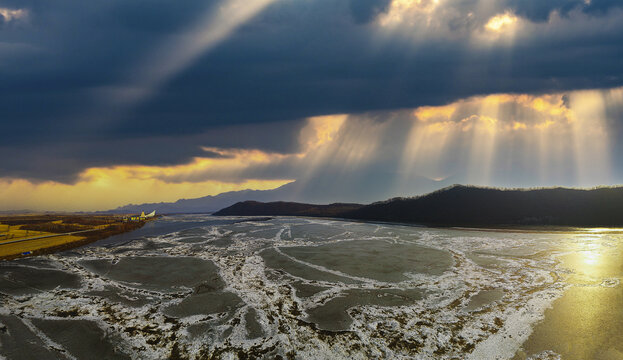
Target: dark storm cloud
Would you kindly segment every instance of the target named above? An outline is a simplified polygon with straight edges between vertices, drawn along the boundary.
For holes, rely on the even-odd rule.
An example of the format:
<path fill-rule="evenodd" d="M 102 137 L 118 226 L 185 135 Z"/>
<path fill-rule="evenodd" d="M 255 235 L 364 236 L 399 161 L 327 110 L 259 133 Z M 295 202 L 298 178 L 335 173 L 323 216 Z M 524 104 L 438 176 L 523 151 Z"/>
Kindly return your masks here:
<path fill-rule="evenodd" d="M 301 118 L 324 114 L 351 113 L 442 104 L 467 96 L 497 92 L 540 92 L 619 86 L 623 84 L 623 68 L 619 65 L 623 54 L 623 16 L 619 1 L 593 0 L 588 6 L 581 0 L 522 1 L 500 1 L 489 13 L 471 21 L 466 14 L 477 9 L 474 1 L 452 1 L 458 14 L 444 19 L 451 31 L 466 31 L 482 25 L 492 14 L 509 9 L 535 22 L 544 22 L 553 10 L 570 17 L 574 10 L 586 15 L 577 23 L 578 32 L 570 28 L 553 29 L 550 33 L 520 39 L 512 46 L 495 46 L 473 50 L 464 37 L 441 33 L 416 41 L 408 35 L 422 32 L 417 28 L 380 41 L 374 18 L 388 10 L 389 0 L 280 0 L 156 91 L 155 95 L 113 120 L 86 126 L 102 115 L 100 92 L 120 85 L 147 64 L 141 63 L 153 49 L 191 27 L 204 13 L 217 10 L 222 1 L 122 0 L 0 0 L 0 8 L 25 9 L 29 16 L 20 24 L 0 27 L 0 144 L 5 161 L 0 164 L 0 176 L 69 180 L 87 166 L 120 164 L 167 164 L 185 161 L 198 154 L 199 146 L 245 147 L 290 153 L 296 151 Z M 204 139 L 198 135 L 236 124 L 259 124 L 251 134 L 232 130 Z M 261 123 L 298 120 L 293 126 L 283 126 L 279 133 L 269 126 L 262 130 Z M 594 19 L 608 23 L 602 29 Z"/>
<path fill-rule="evenodd" d="M 50 141 L 31 143 L 27 146 L 4 146 L 0 144 L 0 153 L 2 157 L 0 164 L 0 175 L 29 179 L 34 181 L 51 180 L 70 184 L 78 178 L 78 171 L 90 167 L 104 167 L 122 164 L 139 165 L 175 165 L 190 161 L 193 157 L 222 158 L 227 156 L 202 147 L 258 149 L 268 152 L 288 153 L 297 149 L 298 139 L 289 135 L 299 132 L 305 123 L 301 121 L 290 121 L 279 123 L 251 124 L 213 128 L 201 134 L 177 136 L 168 136 L 162 135 L 150 137 L 112 139 L 107 137 L 86 141 L 78 138 L 59 142 Z"/>
<path fill-rule="evenodd" d="M 593 0 L 587 4 L 584 0 L 549 0 L 545 1 L 539 0 L 528 0 L 516 1 L 512 0 L 507 2 L 507 7 L 514 10 L 517 14 L 534 21 L 546 21 L 552 12 L 556 11 L 565 17 L 568 13 L 574 10 L 578 10 L 586 13 L 597 14 L 603 14 L 612 8 L 623 6 L 620 0 Z"/>
<path fill-rule="evenodd" d="M 356 22 L 361 23 L 365 23 L 370 21 L 375 18 L 378 14 L 386 12 L 392 0 L 349 0 L 349 5 L 352 12 L 352 15 Z"/>

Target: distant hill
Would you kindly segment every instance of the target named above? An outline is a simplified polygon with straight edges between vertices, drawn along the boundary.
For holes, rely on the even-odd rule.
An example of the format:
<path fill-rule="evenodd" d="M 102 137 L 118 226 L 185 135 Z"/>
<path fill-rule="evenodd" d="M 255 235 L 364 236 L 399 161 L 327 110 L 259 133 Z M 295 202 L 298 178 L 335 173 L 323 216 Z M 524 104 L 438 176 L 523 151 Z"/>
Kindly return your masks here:
<path fill-rule="evenodd" d="M 97 212 L 104 214 L 136 214 L 142 211 L 149 212 L 155 210 L 159 214 L 202 213 L 211 213 L 232 205 L 238 202 L 249 201 L 271 202 L 278 201 L 293 201 L 303 203 L 330 203 L 334 202 L 349 203 L 365 201 L 370 202 L 380 198 L 385 198 L 408 192 L 407 188 L 420 193 L 437 189 L 448 184 L 450 180 L 436 181 L 422 177 L 414 177 L 409 183 L 401 188 L 393 189 L 385 189 L 374 181 L 364 181 L 372 177 L 362 174 L 360 178 L 364 180 L 348 184 L 338 182 L 328 183 L 324 181 L 295 181 L 271 190 L 247 190 L 227 192 L 222 194 L 191 199 L 183 199 L 173 202 L 148 203 L 140 204 L 130 204 L 110 210 Z M 374 192 L 368 190 L 372 188 L 381 190 Z"/>
<path fill-rule="evenodd" d="M 230 215 L 243 216 L 254 216 L 258 215 L 265 216 L 310 216 L 333 217 L 338 217 L 345 213 L 351 212 L 361 208 L 364 205 L 358 204 L 349 204 L 337 203 L 326 205 L 318 205 L 289 202 L 273 202 L 265 203 L 254 201 L 240 202 L 214 213 L 215 216 L 226 216 Z"/>
<path fill-rule="evenodd" d="M 623 226 L 623 187 L 616 187 L 589 189 L 550 188 L 542 189 L 499 189 L 456 185 L 421 196 L 412 198 L 396 198 L 350 209 L 337 207 L 292 203 L 270 203 L 244 202 L 236 204 L 214 214 L 241 215 L 295 215 L 335 217 L 360 220 L 399 222 L 438 226 L 480 226 L 503 225 L 545 225 L 568 226 Z"/>
<path fill-rule="evenodd" d="M 133 213 L 139 213 L 142 211 L 150 212 L 154 210 L 159 214 L 188 213 L 211 213 L 223 208 L 242 201 L 252 200 L 261 201 L 288 200 L 292 193 L 291 189 L 293 182 L 272 190 L 245 190 L 228 192 L 213 196 L 208 196 L 192 199 L 182 199 L 175 202 L 148 203 L 142 204 L 131 204 L 107 211 L 102 213 L 116 213 L 120 214 Z"/>

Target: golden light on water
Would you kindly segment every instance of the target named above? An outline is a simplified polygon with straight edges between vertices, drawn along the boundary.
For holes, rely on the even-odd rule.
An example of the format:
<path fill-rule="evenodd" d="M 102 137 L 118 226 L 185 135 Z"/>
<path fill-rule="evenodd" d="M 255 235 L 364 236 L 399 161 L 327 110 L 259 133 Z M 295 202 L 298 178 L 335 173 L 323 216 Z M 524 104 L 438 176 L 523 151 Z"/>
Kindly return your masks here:
<path fill-rule="evenodd" d="M 591 229 L 590 233 L 582 237 L 582 241 L 578 249 L 577 254 L 580 261 L 578 261 L 578 271 L 584 273 L 591 273 L 593 267 L 599 264 L 602 250 L 602 244 L 601 246 L 602 236 L 597 232 L 593 232 Z"/>
<path fill-rule="evenodd" d="M 593 228 L 588 230 L 589 233 L 597 233 L 601 234 L 606 233 L 623 233 L 623 228 Z"/>
<path fill-rule="evenodd" d="M 567 254 L 561 257 L 562 263 L 565 268 L 569 270 L 566 276 L 569 283 L 582 286 L 600 286 L 605 281 L 614 281 L 620 269 L 619 240 L 622 233 L 623 229 L 597 228 L 580 230 L 575 234 L 565 236 L 570 236 L 570 242 L 564 241 L 561 243 L 568 243 Z"/>
<path fill-rule="evenodd" d="M 566 253 L 560 257 L 560 267 L 565 271 L 558 272 L 566 286 L 563 296 L 554 302 L 551 308 L 545 312 L 545 319 L 534 327 L 532 335 L 522 346 L 524 353 L 529 355 L 541 353 L 545 350 L 553 351 L 564 359 L 623 359 L 623 352 L 621 352 L 623 315 L 620 304 L 623 294 L 620 283 L 623 268 L 621 258 L 622 245 L 621 236 L 623 229 L 595 228 L 578 230 L 574 233 L 566 233 L 553 246 Z"/>
<path fill-rule="evenodd" d="M 584 259 L 584 263 L 588 265 L 596 265 L 599 261 L 600 254 L 596 251 L 585 251 L 583 255 Z"/>

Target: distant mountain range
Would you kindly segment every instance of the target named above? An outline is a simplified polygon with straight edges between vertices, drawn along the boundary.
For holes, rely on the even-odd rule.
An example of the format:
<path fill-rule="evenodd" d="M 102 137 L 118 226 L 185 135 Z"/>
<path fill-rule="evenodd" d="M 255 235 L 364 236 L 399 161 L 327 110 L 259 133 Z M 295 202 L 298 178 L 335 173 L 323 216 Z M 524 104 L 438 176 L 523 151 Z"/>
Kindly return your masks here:
<path fill-rule="evenodd" d="M 459 185 L 455 185 L 425 195 L 411 198 L 396 198 L 367 205 L 347 204 L 335 204 L 322 206 L 307 204 L 283 202 L 261 203 L 254 201 L 240 202 L 219 211 L 213 215 L 265 215 L 304 216 L 336 217 L 348 219 L 374 221 L 410 223 L 437 226 L 543 225 L 568 226 L 623 226 L 623 187 L 606 187 L 587 190 L 562 188 L 528 189 L 498 189 Z"/>
<path fill-rule="evenodd" d="M 157 214 L 192 213 L 211 213 L 223 208 L 242 201 L 252 200 L 261 201 L 273 201 L 278 199 L 289 200 L 293 193 L 291 189 L 293 185 L 291 183 L 272 190 L 245 190 L 228 192 L 213 196 L 208 196 L 192 199 L 181 199 L 175 202 L 148 203 L 142 204 L 129 204 L 112 210 L 101 212 L 104 213 L 117 213 L 122 214 L 139 213 L 142 211 L 150 212 L 155 210 Z"/>
<path fill-rule="evenodd" d="M 408 193 L 408 189 L 416 190 L 420 193 L 432 191 L 448 185 L 450 180 L 438 181 L 422 177 L 416 177 L 410 180 L 408 184 L 398 188 L 390 187 L 386 189 L 380 184 L 364 180 L 370 178 L 361 174 L 363 180 L 344 184 L 345 180 L 330 183 L 319 181 L 297 181 L 286 184 L 278 188 L 270 190 L 250 190 L 234 191 L 212 196 L 208 196 L 192 199 L 183 199 L 173 202 L 131 204 L 98 213 L 134 214 L 142 211 L 149 212 L 155 210 L 159 214 L 190 213 L 211 213 L 232 205 L 238 202 L 249 201 L 269 202 L 278 201 L 285 201 L 318 204 L 336 202 L 346 203 L 357 202 L 371 202 L 378 199 L 386 198 L 401 194 Z"/>

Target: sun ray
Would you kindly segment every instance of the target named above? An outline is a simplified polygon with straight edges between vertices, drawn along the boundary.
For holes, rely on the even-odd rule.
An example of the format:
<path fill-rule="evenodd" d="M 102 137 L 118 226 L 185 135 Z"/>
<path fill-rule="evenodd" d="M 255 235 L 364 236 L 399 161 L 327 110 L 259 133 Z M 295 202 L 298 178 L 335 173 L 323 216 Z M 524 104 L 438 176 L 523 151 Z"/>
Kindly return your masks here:
<path fill-rule="evenodd" d="M 96 94 L 102 101 L 101 108 L 94 112 L 95 117 L 107 123 L 115 122 L 138 105 L 154 96 L 157 92 L 161 88 L 174 77 L 197 61 L 199 57 L 207 53 L 229 37 L 239 28 L 270 5 L 278 0 L 227 0 L 215 11 L 209 11 L 187 30 L 181 34 L 172 36 L 141 61 L 128 75 L 130 79 L 114 85 L 100 89 Z M 104 119 L 97 115 L 100 111 L 105 114 Z"/>
<path fill-rule="evenodd" d="M 610 161 L 608 132 L 606 120 L 604 95 L 597 90 L 581 91 L 570 94 L 569 101 L 573 116 L 570 120 L 573 134 L 573 140 L 575 155 L 577 176 L 579 185 L 585 186 L 596 183 L 609 183 L 610 177 Z"/>

